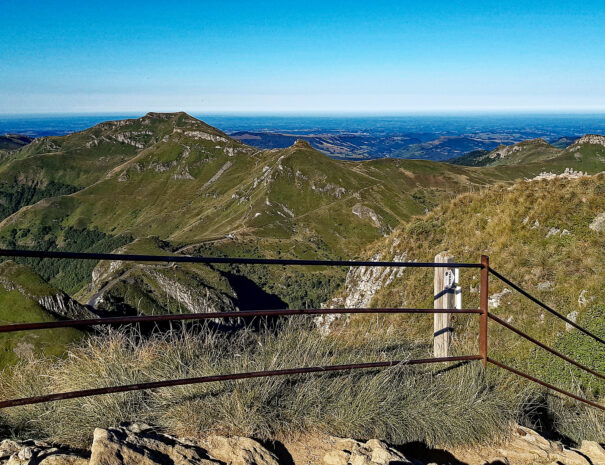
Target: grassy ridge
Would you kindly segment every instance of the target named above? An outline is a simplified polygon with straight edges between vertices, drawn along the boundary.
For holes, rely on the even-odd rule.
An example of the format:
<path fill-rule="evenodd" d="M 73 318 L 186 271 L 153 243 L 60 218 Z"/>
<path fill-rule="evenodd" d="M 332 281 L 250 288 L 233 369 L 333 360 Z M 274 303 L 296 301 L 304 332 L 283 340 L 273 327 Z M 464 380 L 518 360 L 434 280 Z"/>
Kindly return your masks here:
<path fill-rule="evenodd" d="M 578 322 L 604 338 L 605 321 L 601 310 L 605 304 L 603 285 L 605 254 L 605 236 L 589 227 L 596 216 L 605 210 L 605 174 L 573 180 L 558 179 L 547 181 L 522 182 L 511 187 L 497 186 L 478 194 L 466 194 L 401 227 L 388 238 L 371 247 L 368 256 L 379 252 L 384 260 L 405 252 L 408 260 L 431 261 L 437 253 L 447 250 L 459 261 L 478 262 L 480 254 L 489 254 L 492 267 L 565 315 L 575 312 Z M 540 308 L 492 277 L 490 281 L 490 295 L 500 294 L 500 302 L 492 311 L 525 332 L 577 359 L 598 371 L 603 372 L 604 349 L 599 343 L 566 328 L 564 323 Z M 600 399 L 605 392 L 603 383 L 567 366 L 496 324 L 490 323 L 490 353 L 495 357 L 565 388 L 579 389 L 587 395 Z M 372 303 L 376 306 L 432 307 L 432 272 L 409 269 L 402 276 L 378 291 Z M 397 318 L 393 318 L 393 324 L 406 329 L 409 338 L 424 339 L 431 333 L 432 321 L 422 317 Z M 460 317 L 455 321 L 458 328 L 457 344 L 472 351 L 476 350 L 476 321 L 471 317 Z M 475 270 L 462 271 L 464 307 L 478 307 L 479 275 Z"/>
<path fill-rule="evenodd" d="M 551 170 L 562 168 L 572 168 L 576 170 L 587 171 L 592 173 L 602 171 L 605 167 L 605 147 L 600 144 L 591 143 L 585 138 L 581 138 L 568 148 L 558 148 L 549 144 L 544 139 L 536 139 L 524 141 L 508 146 L 502 145 L 491 151 L 474 151 L 449 161 L 454 164 L 465 166 L 501 166 L 540 165 Z"/>

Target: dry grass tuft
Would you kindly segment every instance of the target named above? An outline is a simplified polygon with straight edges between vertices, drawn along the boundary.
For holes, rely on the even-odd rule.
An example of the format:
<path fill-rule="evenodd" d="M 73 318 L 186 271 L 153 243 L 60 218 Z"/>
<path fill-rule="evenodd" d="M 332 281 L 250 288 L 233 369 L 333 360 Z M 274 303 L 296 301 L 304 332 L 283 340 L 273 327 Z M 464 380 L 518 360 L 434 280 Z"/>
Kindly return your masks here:
<path fill-rule="evenodd" d="M 375 437 L 395 443 L 423 441 L 430 445 L 470 444 L 505 434 L 510 423 L 516 419 L 519 401 L 501 396 L 486 383 L 484 374 L 479 364 L 469 364 L 449 371 L 440 368 L 396 366 L 388 369 L 280 377 L 193 385 L 142 392 L 107 395 L 3 410 L 0 420 L 15 436 L 34 437 L 77 446 L 89 445 L 94 427 L 111 427 L 123 421 L 143 421 L 155 424 L 179 435 L 197 435 L 212 432 L 268 438 L 287 438 L 311 431 L 349 437 Z M 106 335 L 92 338 L 71 350 L 66 359 L 33 359 L 25 361 L 3 373 L 0 383 L 0 398 L 10 398 L 120 384 L 251 371 L 383 360 L 404 360 L 409 358 L 410 348 L 396 331 L 372 327 L 369 332 L 373 337 L 362 340 L 322 337 L 309 324 L 288 322 L 275 330 L 243 331 L 235 335 L 225 335 L 202 328 L 179 330 L 144 338 L 131 331 L 113 331 Z"/>

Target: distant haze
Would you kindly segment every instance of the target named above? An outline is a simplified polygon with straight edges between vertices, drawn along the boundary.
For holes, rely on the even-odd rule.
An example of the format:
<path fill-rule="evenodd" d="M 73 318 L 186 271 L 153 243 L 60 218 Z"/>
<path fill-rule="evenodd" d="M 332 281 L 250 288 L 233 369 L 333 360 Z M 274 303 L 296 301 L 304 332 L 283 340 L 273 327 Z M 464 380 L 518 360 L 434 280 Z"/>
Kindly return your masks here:
<path fill-rule="evenodd" d="M 238 139 L 247 144 L 263 149 L 289 147 L 297 138 L 304 138 L 314 147 L 330 156 L 343 159 L 394 158 L 420 158 L 436 160 L 447 160 L 458 157 L 474 150 L 491 150 L 502 144 L 508 145 L 528 139 L 542 138 L 558 147 L 566 147 L 578 137 L 588 133 L 605 133 L 605 115 L 501 115 L 488 114 L 476 115 L 390 116 L 332 115 L 317 116 L 194 114 L 198 118 Z M 32 137 L 66 134 L 88 128 L 102 121 L 138 117 L 143 115 L 49 115 L 0 117 L 0 135 L 5 133 L 22 134 Z"/>
<path fill-rule="evenodd" d="M 346 133 L 366 133 L 376 135 L 385 135 L 415 133 L 425 133 L 429 135 L 506 135 L 519 140 L 537 137 L 542 137 L 548 140 L 566 136 L 579 136 L 589 133 L 605 133 L 605 114 L 508 114 L 409 115 L 387 116 L 365 115 L 295 115 L 235 114 L 203 114 L 192 112 L 193 116 L 226 132 L 245 131 L 254 131 L 299 134 Z M 34 137 L 48 135 L 61 135 L 85 129 L 103 121 L 143 117 L 143 113 L 120 114 L 22 115 L 0 116 L 0 134 L 10 133 L 25 134 Z"/>

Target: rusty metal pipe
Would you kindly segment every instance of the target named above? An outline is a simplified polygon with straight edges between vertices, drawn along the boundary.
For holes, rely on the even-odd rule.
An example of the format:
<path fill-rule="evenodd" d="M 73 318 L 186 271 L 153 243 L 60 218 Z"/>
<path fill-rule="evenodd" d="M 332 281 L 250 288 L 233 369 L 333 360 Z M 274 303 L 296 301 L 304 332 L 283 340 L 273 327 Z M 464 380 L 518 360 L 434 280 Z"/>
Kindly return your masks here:
<path fill-rule="evenodd" d="M 481 268 L 480 293 L 480 306 L 481 312 L 479 338 L 479 352 L 482 357 L 484 367 L 487 367 L 488 351 L 488 307 L 489 285 L 489 257 L 482 254 L 481 259 L 482 270 Z"/>
<path fill-rule="evenodd" d="M 597 372 L 581 364 L 559 352 L 542 343 L 534 338 L 521 331 L 500 318 L 490 313 L 488 314 L 489 318 L 493 320 L 531 342 L 537 345 L 545 350 L 566 361 L 585 371 L 602 379 L 605 379 L 605 375 Z"/>
<path fill-rule="evenodd" d="M 441 263 L 370 261 L 330 260 L 278 259 L 244 258 L 214 257 L 207 257 L 176 255 L 165 255 L 160 256 L 150 255 L 88 253 L 45 251 L 15 250 L 0 249 L 0 257 L 18 257 L 41 258 L 98 260 L 146 262 L 191 263 L 218 264 L 249 264 L 315 266 L 345 266 L 349 267 L 364 266 L 390 267 L 431 268 L 445 267 L 472 268 L 481 268 L 481 264 L 465 263 L 450 263 L 446 265 Z"/>
<path fill-rule="evenodd" d="M 359 369 L 385 368 L 400 365 L 411 365 L 446 362 L 479 360 L 481 356 L 476 355 L 472 356 L 459 356 L 438 358 L 418 359 L 399 361 L 371 362 L 365 363 L 298 368 L 219 375 L 133 384 L 59 393 L 25 398 L 0 401 L 0 408 L 4 408 L 77 398 L 99 395 L 169 387 L 213 382 L 298 374 L 321 373 Z"/>
<path fill-rule="evenodd" d="M 0 326 L 0 333 L 35 330 L 63 328 L 68 327 L 84 327 L 100 325 L 118 325 L 136 323 L 146 323 L 174 321 L 197 320 L 224 318 L 247 318 L 267 316 L 309 315 L 332 314 L 380 314 L 441 313 L 474 314 L 481 312 L 477 309 L 464 309 L 460 310 L 442 309 L 414 309 L 392 308 L 341 308 L 339 309 L 295 309 L 273 310 L 262 310 L 219 312 L 211 312 L 180 314 L 173 314 L 150 316 L 113 317 L 76 320 L 69 320 L 50 322 L 22 323 Z"/>
<path fill-rule="evenodd" d="M 513 373 L 545 387 L 560 393 L 598 409 L 605 411 L 605 406 L 596 403 L 559 388 L 551 384 L 542 381 L 537 379 L 532 376 L 508 366 L 502 363 L 492 359 L 488 357 L 488 362 Z"/>

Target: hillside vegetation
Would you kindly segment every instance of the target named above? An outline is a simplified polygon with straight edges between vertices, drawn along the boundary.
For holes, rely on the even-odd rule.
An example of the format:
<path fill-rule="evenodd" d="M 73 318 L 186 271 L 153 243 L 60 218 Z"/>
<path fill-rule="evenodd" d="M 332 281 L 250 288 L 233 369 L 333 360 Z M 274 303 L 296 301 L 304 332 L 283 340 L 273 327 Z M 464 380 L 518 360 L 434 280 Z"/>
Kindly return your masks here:
<path fill-rule="evenodd" d="M 183 113 L 149 114 L 139 119 L 108 122 L 69 136 L 39 138 L 1 163 L 0 212 L 6 217 L 0 224 L 0 243 L 8 248 L 107 252 L 137 238 L 158 237 L 173 252 L 271 257 L 321 258 L 354 257 L 366 245 L 390 233 L 395 227 L 460 192 L 525 175 L 537 175 L 539 167 L 524 170 L 467 168 L 420 160 L 378 160 L 363 162 L 347 162 L 330 159 L 301 140 L 283 150 L 260 151 L 231 139 L 218 130 Z M 300 270 L 241 268 L 234 270 L 292 306 L 319 305 L 343 280 L 344 270 L 302 270 L 306 277 L 301 279 Z M 82 264 L 23 260 L 54 285 L 86 297 L 94 263 Z"/>
<path fill-rule="evenodd" d="M 605 212 L 605 174 L 589 177 L 522 182 L 511 186 L 497 185 L 480 193 L 465 194 L 402 226 L 389 236 L 370 247 L 367 255 L 386 260 L 396 258 L 431 262 L 437 253 L 448 251 L 457 261 L 478 263 L 481 254 L 489 255 L 491 266 L 541 300 L 601 337 L 605 337 L 605 322 L 602 310 L 605 305 L 603 282 L 605 274 L 605 232 L 601 222 Z M 494 313 L 525 332 L 599 372 L 605 372 L 605 346 L 575 331 L 492 276 L 490 280 L 490 307 Z M 596 378 L 558 360 L 491 321 L 489 349 L 492 356 L 567 389 L 577 389 L 598 399 L 605 395 L 605 385 Z M 429 308 L 433 305 L 432 291 L 433 271 L 409 269 L 395 275 L 389 284 L 386 280 L 387 275 L 368 276 L 351 270 L 347 279 L 347 289 L 372 288 L 376 291 L 367 296 L 372 305 L 379 307 L 399 306 Z M 473 315 L 456 318 L 457 329 L 455 351 L 475 354 L 478 323 Z M 404 329 L 409 338 L 426 342 L 432 332 L 432 317 L 390 317 L 393 324 Z M 479 274 L 476 270 L 460 270 L 465 308 L 478 308 Z"/>
<path fill-rule="evenodd" d="M 421 160 L 399 160 L 387 159 L 358 162 L 334 161 L 300 140 L 287 149 L 260 151 L 227 137 L 224 133 L 184 113 L 164 114 L 150 113 L 142 118 L 102 123 L 90 129 L 66 136 L 39 138 L 0 163 L 0 174 L 4 183 L 0 190 L 0 213 L 7 216 L 0 224 L 0 243 L 7 248 L 40 248 L 52 250 L 106 251 L 110 243 L 115 249 L 130 240 L 155 236 L 169 244 L 169 250 L 189 253 L 309 258 L 356 257 L 365 246 L 389 234 L 396 226 L 459 194 L 501 181 L 509 182 L 550 170 L 560 172 L 567 168 L 592 172 L 603 170 L 602 146 L 577 143 L 578 150 L 541 163 L 485 168 L 471 168 Z M 330 271 L 320 293 L 306 295 L 284 290 L 297 275 L 266 270 L 239 270 L 290 305 L 312 305 L 327 297 L 344 275 L 341 271 Z M 40 263 L 27 262 L 46 278 L 70 292 L 81 291 L 91 278 L 73 270 L 74 266 L 62 261 L 60 272 L 51 276 Z M 81 245 L 70 232 L 89 238 Z"/>
<path fill-rule="evenodd" d="M 57 289 L 49 285 L 25 266 L 10 261 L 0 262 L 0 325 L 17 323 L 57 321 L 66 318 L 84 318 L 93 316 L 85 308 Z M 81 331 L 69 328 L 54 330 L 44 330 L 35 332 L 5 333 L 0 334 L 0 370 L 7 365 L 13 364 L 19 360 L 42 354 L 58 356 L 63 354 L 70 343 L 80 340 L 85 335 Z"/>
<path fill-rule="evenodd" d="M 0 162 L 0 172 L 31 190 L 25 197 L 4 196 L 7 216 L 0 224 L 1 247 L 126 253 L 309 258 L 364 258 L 431 261 L 438 252 L 449 251 L 459 261 L 478 262 L 481 254 L 489 255 L 493 267 L 553 307 L 604 338 L 605 174 L 586 176 L 576 172 L 599 173 L 605 168 L 605 137 L 588 135 L 560 152 L 532 141 L 497 166 L 471 167 L 417 160 L 340 161 L 328 158 L 302 140 L 285 149 L 258 151 L 183 113 L 149 114 L 140 119 L 105 123 L 67 137 L 40 139 Z M 523 381 L 474 363 L 451 369 L 394 367 L 389 370 L 201 385 L 106 396 L 5 410 L 0 415 L 0 426 L 19 436 L 33 436 L 77 445 L 88 442 L 90 430 L 137 418 L 182 435 L 207 431 L 267 438 L 311 431 L 354 437 L 372 436 L 398 443 L 417 440 L 432 444 L 468 443 L 492 438 L 514 421 L 540 425 L 573 441 L 585 439 L 605 440 L 604 416 L 529 386 Z M 162 336 L 147 328 L 88 336 L 68 329 L 50 343 L 40 331 L 26 340 L 21 332 L 3 340 L 5 369 L 0 380 L 0 397 L 6 398 L 107 385 L 300 366 L 424 357 L 431 353 L 432 317 L 421 315 L 340 318 L 330 326 L 325 320 L 284 323 L 225 332 L 225 325 L 182 325 Z M 4 322 L 44 321 L 81 315 L 147 314 L 318 306 L 332 297 L 327 306 L 433 307 L 433 270 L 408 269 L 382 272 L 304 267 L 214 266 L 192 264 L 52 261 L 30 259 L 3 263 Z M 521 329 L 602 373 L 605 349 L 491 278 L 490 310 Z M 605 384 L 550 357 L 491 321 L 489 355 L 565 388 L 602 402 Z M 454 354 L 477 353 L 477 316 L 457 317 Z M 464 307 L 478 307 L 478 270 L 462 270 Z M 52 182 L 69 186 L 70 193 L 51 192 Z M 59 291 L 67 290 L 88 308 Z M 242 322 L 226 321 L 230 329 Z"/>
<path fill-rule="evenodd" d="M 115 394 L 7 409 L 0 412 L 0 427 L 19 437 L 40 438 L 81 447 L 90 443 L 93 428 L 106 427 L 135 419 L 155 425 L 180 436 L 197 436 L 212 433 L 249 436 L 270 440 L 317 433 L 348 437 L 375 437 L 397 444 L 418 441 L 431 445 L 471 444 L 505 436 L 510 424 L 518 419 L 528 393 L 520 391 L 509 400 L 485 386 L 481 371 L 476 364 L 449 373 L 398 365 L 384 370 L 365 370 L 200 384 L 149 391 Z M 202 328 L 174 331 L 142 340 L 136 333 L 118 332 L 91 339 L 70 351 L 70 356 L 63 360 L 38 358 L 25 361 L 0 377 L 0 397 L 5 398 L 91 388 L 101 385 L 126 384 L 160 380 L 309 366 L 319 366 L 368 361 L 407 360 L 410 356 L 410 347 L 398 331 L 387 331 L 385 326 L 371 326 L 349 338 L 323 337 L 309 324 L 291 321 L 273 330 L 241 331 L 231 336 Z"/>
<path fill-rule="evenodd" d="M 588 135 L 576 140 L 568 146 L 562 148 L 551 145 L 542 139 L 536 139 L 524 141 L 511 145 L 501 145 L 491 151 L 474 151 L 449 161 L 454 164 L 468 166 L 511 166 L 540 164 L 554 168 L 560 167 L 562 163 L 566 163 L 568 168 L 592 172 L 600 166 L 603 171 L 605 158 L 605 137 L 597 135 Z M 577 165 L 579 161 L 582 166 Z"/>
<path fill-rule="evenodd" d="M 286 149 L 259 151 L 184 113 L 149 113 L 142 118 L 102 123 L 84 131 L 65 136 L 39 138 L 0 161 L 0 213 L 6 217 L 0 224 L 1 247 L 90 252 L 135 251 L 145 253 L 328 259 L 361 257 L 364 249 L 416 217 L 465 192 L 479 191 L 497 182 L 510 183 L 546 172 L 560 173 L 567 169 L 592 173 L 604 170 L 605 148 L 600 136 L 586 136 L 553 158 L 550 147 L 541 162 L 537 156 L 513 159 L 527 163 L 488 167 L 468 167 L 421 160 L 340 161 L 329 158 L 301 140 Z M 114 263 L 98 265 L 92 261 L 18 259 L 51 284 L 103 312 L 124 314 L 216 310 L 220 307 L 242 309 L 315 307 L 328 299 L 345 282 L 346 270 L 337 268 L 264 266 L 146 266 Z M 529 141 L 521 152 L 537 143 Z"/>

